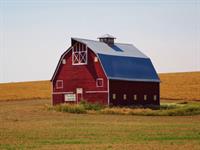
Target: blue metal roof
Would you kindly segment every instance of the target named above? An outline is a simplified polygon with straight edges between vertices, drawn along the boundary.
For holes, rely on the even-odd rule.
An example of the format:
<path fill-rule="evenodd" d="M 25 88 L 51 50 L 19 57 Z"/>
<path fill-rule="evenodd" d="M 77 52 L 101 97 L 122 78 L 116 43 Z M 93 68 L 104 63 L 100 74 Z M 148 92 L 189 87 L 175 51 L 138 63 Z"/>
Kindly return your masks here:
<path fill-rule="evenodd" d="M 131 57 L 115 56 L 100 54 L 98 54 L 104 69 L 109 79 L 120 79 L 124 80 L 141 81 L 151 81 L 158 82 L 160 81 L 158 76 L 149 58 L 141 58 Z"/>
<path fill-rule="evenodd" d="M 156 72 L 150 59 L 131 44 L 123 44 L 115 43 L 114 45 L 110 46 L 102 42 L 84 39 L 74 38 L 71 39 L 85 44 L 92 50 L 96 53 L 99 58 L 103 68 L 106 74 L 109 79 L 123 80 L 134 81 L 139 81 L 156 82 L 160 82 L 159 78 Z"/>

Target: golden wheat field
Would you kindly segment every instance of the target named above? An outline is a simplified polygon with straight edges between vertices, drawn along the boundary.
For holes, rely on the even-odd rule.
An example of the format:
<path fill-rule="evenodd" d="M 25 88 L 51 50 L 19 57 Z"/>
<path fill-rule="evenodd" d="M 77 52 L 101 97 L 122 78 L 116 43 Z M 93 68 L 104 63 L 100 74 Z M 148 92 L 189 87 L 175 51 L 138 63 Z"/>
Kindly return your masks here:
<path fill-rule="evenodd" d="M 161 99 L 175 99 L 180 100 L 178 99 L 185 100 L 200 100 L 200 72 L 189 72 L 185 73 L 175 73 L 161 74 L 159 75 L 161 80 L 160 90 L 161 94 Z"/>
<path fill-rule="evenodd" d="M 160 88 L 161 92 L 161 99 L 178 100 L 200 100 L 200 72 L 189 72 L 185 73 L 176 73 L 160 74 L 161 84 Z M 35 99 L 50 99 L 51 97 L 51 86 L 50 81 L 36 81 L 32 82 L 26 82 L 12 83 L 8 83 L 0 84 L 0 100 L 14 100 Z"/>
<path fill-rule="evenodd" d="M 51 97 L 51 90 L 50 81 L 35 81 L 31 82 L 26 82 L 10 83 L 6 83 L 0 84 L 0 100 L 12 100 L 37 99 L 50 99 Z"/>

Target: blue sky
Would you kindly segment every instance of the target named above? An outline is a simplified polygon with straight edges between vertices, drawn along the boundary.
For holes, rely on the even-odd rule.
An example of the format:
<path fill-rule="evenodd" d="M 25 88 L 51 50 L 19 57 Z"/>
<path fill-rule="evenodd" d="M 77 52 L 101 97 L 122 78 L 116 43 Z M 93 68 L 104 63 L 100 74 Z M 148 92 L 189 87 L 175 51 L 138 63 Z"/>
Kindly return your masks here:
<path fill-rule="evenodd" d="M 156 69 L 159 73 L 168 72 L 200 71 L 200 0 L 148 0 L 133 1 L 121 0 L 81 1 L 76 0 L 72 1 L 63 1 L 37 0 L 33 1 L 13 0 L 0 0 L 0 82 L 11 82 L 37 80 L 49 80 L 54 71 L 60 56 L 70 45 L 70 37 L 76 37 L 94 39 L 103 34 L 107 33 L 117 37 L 116 42 L 131 43 L 151 58 Z"/>

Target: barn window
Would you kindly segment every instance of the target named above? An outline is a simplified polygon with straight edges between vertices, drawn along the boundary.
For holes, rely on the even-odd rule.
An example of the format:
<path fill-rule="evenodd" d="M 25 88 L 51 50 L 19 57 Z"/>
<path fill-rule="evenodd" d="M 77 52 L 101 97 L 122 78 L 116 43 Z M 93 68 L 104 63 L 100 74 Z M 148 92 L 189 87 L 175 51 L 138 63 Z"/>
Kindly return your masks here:
<path fill-rule="evenodd" d="M 98 62 L 98 58 L 96 57 L 94 57 L 94 62 Z"/>
<path fill-rule="evenodd" d="M 137 96 L 138 95 L 134 94 L 134 100 L 137 100 Z"/>
<path fill-rule="evenodd" d="M 116 94 L 112 94 L 112 99 L 115 100 L 116 98 Z"/>
<path fill-rule="evenodd" d="M 147 95 L 144 95 L 144 100 L 147 100 Z"/>
<path fill-rule="evenodd" d="M 153 95 L 155 96 L 153 98 L 155 102 L 157 99 L 157 95 Z"/>
<path fill-rule="evenodd" d="M 123 99 L 126 100 L 127 99 L 127 95 L 125 94 L 123 94 Z"/>
<path fill-rule="evenodd" d="M 80 43 L 78 43 L 73 47 L 72 52 L 72 64 L 75 65 L 82 65 L 87 64 L 87 47 L 84 45 Z"/>
<path fill-rule="evenodd" d="M 103 87 L 103 78 L 97 78 L 96 81 L 96 87 Z"/>
<path fill-rule="evenodd" d="M 66 64 L 66 59 L 63 59 L 62 62 L 62 64 Z"/>
<path fill-rule="evenodd" d="M 56 89 L 62 89 L 63 87 L 63 80 L 57 80 L 56 83 Z"/>

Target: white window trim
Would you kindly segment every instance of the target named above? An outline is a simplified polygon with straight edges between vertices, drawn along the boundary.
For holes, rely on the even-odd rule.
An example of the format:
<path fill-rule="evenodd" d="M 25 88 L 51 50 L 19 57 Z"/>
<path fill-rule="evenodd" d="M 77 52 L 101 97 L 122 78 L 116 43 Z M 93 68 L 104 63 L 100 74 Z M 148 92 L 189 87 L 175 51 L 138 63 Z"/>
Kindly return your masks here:
<path fill-rule="evenodd" d="M 63 80 L 56 80 L 56 89 L 63 89 Z M 58 83 L 61 82 L 61 86 L 58 86 Z"/>
<path fill-rule="evenodd" d="M 103 78 L 97 78 L 96 81 L 96 87 L 103 87 L 104 85 L 104 84 L 103 80 L 104 82 Z M 98 85 L 98 81 L 102 81 L 102 85 L 100 86 Z"/>
<path fill-rule="evenodd" d="M 77 50 L 75 53 L 74 48 L 73 46 L 72 50 L 72 65 L 87 65 L 88 61 L 88 49 L 86 45 L 86 50 L 85 51 L 81 50 L 82 51 Z M 85 63 L 79 63 L 81 62 L 75 63 L 74 62 L 74 54 L 77 53 L 78 53 L 79 56 L 81 52 L 85 52 L 86 54 L 85 58 L 86 56 L 85 60 L 86 59 Z M 78 43 L 77 49 L 80 49 L 81 45 L 80 47 Z M 78 61 L 80 61 L 79 59 Z"/>

